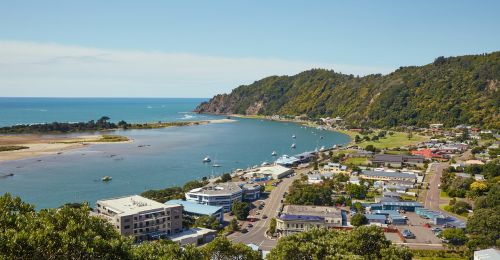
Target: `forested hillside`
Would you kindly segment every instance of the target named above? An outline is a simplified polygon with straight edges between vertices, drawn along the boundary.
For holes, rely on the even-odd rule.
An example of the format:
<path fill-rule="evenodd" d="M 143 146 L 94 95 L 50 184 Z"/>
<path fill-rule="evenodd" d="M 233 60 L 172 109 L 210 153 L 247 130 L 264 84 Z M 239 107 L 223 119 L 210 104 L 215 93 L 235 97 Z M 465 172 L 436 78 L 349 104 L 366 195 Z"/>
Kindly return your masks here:
<path fill-rule="evenodd" d="M 500 117 L 499 113 L 500 101 L 500 51 L 489 54 L 461 56 L 448 58 L 438 57 L 431 65 L 403 67 L 387 75 L 370 75 L 362 77 L 337 73 L 331 70 L 315 69 L 303 72 L 293 76 L 271 76 L 247 85 L 239 86 L 229 94 L 218 95 L 198 106 L 195 111 L 202 113 L 261 115 L 306 115 L 312 118 L 341 116 L 353 125 L 369 125 L 379 127 L 390 127 L 402 125 L 428 126 L 429 123 L 444 123 L 446 127 L 461 124 L 475 125 L 488 128 L 500 128 Z"/>

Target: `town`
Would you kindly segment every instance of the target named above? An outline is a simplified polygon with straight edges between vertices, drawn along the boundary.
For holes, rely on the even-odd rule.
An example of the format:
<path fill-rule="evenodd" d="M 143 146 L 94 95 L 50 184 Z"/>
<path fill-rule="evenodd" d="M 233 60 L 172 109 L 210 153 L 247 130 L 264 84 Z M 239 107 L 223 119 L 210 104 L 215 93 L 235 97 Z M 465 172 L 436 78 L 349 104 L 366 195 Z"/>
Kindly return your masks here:
<path fill-rule="evenodd" d="M 397 131 L 370 129 L 354 129 L 345 127 L 340 117 L 332 119 L 326 118 L 313 123 L 320 130 L 334 130 L 348 133 L 353 140 L 349 145 L 326 148 L 294 155 L 280 155 L 273 164 L 266 163 L 247 169 L 240 169 L 215 178 L 189 182 L 182 190 L 148 191 L 142 194 L 98 200 L 92 214 L 108 220 L 122 235 L 134 237 L 137 242 L 150 240 L 167 239 L 175 242 L 182 246 L 190 245 L 201 246 L 220 236 L 225 236 L 231 241 L 245 244 L 264 258 L 283 237 L 319 228 L 350 230 L 357 226 L 370 225 L 383 228 L 384 236 L 394 244 L 408 247 L 416 252 L 435 251 L 444 251 L 465 245 L 467 233 L 479 232 L 467 227 L 468 218 L 474 218 L 475 208 L 488 208 L 476 204 L 483 203 L 489 193 L 498 192 L 498 186 L 495 181 L 499 174 L 499 134 L 491 131 L 462 125 L 452 128 L 444 128 L 442 124 L 432 124 L 427 128 L 407 128 Z M 495 249 L 477 250 L 474 255 L 500 254 Z M 268 119 L 281 120 L 275 116 Z M 300 122 L 310 124 L 310 120 Z"/>

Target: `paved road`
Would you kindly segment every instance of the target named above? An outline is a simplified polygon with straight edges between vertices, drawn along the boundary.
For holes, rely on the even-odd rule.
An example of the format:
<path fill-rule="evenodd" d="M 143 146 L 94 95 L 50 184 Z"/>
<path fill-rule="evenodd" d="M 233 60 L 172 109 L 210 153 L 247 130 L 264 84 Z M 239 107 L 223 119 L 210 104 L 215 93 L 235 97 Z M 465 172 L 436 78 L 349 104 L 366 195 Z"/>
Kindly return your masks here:
<path fill-rule="evenodd" d="M 439 206 L 440 200 L 440 190 L 439 188 L 440 180 L 443 170 L 447 168 L 449 164 L 443 163 L 433 163 L 431 166 L 432 175 L 430 180 L 429 181 L 430 185 L 430 189 L 427 191 L 424 206 L 427 208 L 434 210 L 440 210 Z"/>
<path fill-rule="evenodd" d="M 300 170 L 296 170 L 294 176 L 290 178 L 284 178 L 282 182 L 275 188 L 271 192 L 268 198 L 264 200 L 265 202 L 265 207 L 260 212 L 259 218 L 266 214 L 268 219 L 261 219 L 258 221 L 251 223 L 255 226 L 253 228 L 249 228 L 249 232 L 244 234 L 237 232 L 230 235 L 228 239 L 234 242 L 238 242 L 246 244 L 252 243 L 256 245 L 261 249 L 267 251 L 271 250 L 277 243 L 277 240 L 273 240 L 266 237 L 265 233 L 269 226 L 269 223 L 272 218 L 277 216 L 277 211 L 281 206 L 284 193 L 288 190 L 294 180 L 300 178 L 300 174 L 308 171 L 311 169 L 302 169 Z M 246 227 L 246 222 L 242 227 Z"/>

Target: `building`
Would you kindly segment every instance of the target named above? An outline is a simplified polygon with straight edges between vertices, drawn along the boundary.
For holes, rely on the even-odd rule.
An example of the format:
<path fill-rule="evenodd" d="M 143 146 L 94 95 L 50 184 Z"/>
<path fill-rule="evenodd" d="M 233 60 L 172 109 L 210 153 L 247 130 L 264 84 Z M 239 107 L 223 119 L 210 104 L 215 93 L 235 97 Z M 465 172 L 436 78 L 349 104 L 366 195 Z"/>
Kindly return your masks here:
<path fill-rule="evenodd" d="M 334 173 L 347 173 L 347 166 L 339 164 L 340 163 L 331 163 L 331 162 L 325 165 L 324 164 L 323 170 L 326 171 Z"/>
<path fill-rule="evenodd" d="M 218 206 L 223 207 L 225 212 L 229 212 L 231 208 L 233 202 L 241 202 L 243 198 L 243 190 L 238 184 L 231 182 L 224 183 L 216 183 L 207 185 L 203 187 L 194 189 L 189 191 L 185 195 L 186 200 L 194 203 L 207 205 L 214 206 Z"/>
<path fill-rule="evenodd" d="M 404 165 L 414 165 L 423 163 L 425 159 L 423 156 L 419 155 L 404 155 L 380 154 L 376 154 L 371 160 L 371 161 L 373 165 L 382 166 L 401 167 Z"/>
<path fill-rule="evenodd" d="M 270 179 L 280 179 L 285 177 L 293 173 L 293 169 L 285 167 L 279 164 L 276 164 L 278 165 L 260 167 L 247 173 L 246 176 Z"/>
<path fill-rule="evenodd" d="M 183 210 L 184 216 L 188 216 L 195 219 L 201 216 L 206 216 L 213 217 L 217 219 L 221 222 L 223 221 L 223 217 L 224 211 L 223 207 L 219 206 L 214 206 L 199 204 L 193 202 L 181 200 L 171 200 L 164 203 L 167 205 L 183 205 Z"/>
<path fill-rule="evenodd" d="M 95 211 L 99 216 L 104 218 L 110 222 L 123 236 L 133 236 L 138 240 L 149 240 L 169 236 L 182 231 L 182 206 L 178 204 L 167 205 L 136 195 L 96 201 L 97 202 Z"/>
<path fill-rule="evenodd" d="M 307 175 L 308 179 L 308 184 L 315 184 L 322 183 L 324 179 L 331 179 L 333 175 L 333 174 L 329 172 L 324 172 L 326 173 L 317 173 L 309 174 Z"/>
<path fill-rule="evenodd" d="M 298 158 L 300 163 L 307 163 L 311 161 L 315 158 L 315 153 L 313 152 L 303 152 L 305 153 L 298 154 L 293 157 Z"/>
<path fill-rule="evenodd" d="M 192 228 L 177 234 L 170 236 L 169 239 L 176 243 L 177 243 L 181 246 L 185 246 L 189 244 L 197 246 L 207 243 L 215 239 L 218 231 L 210 229 L 202 228 Z"/>
<path fill-rule="evenodd" d="M 376 210 L 402 210 L 406 211 L 413 212 L 418 208 L 423 208 L 422 204 L 418 202 L 409 202 L 401 201 L 397 202 L 391 201 L 387 201 L 385 202 L 377 203 L 369 205 L 369 210 L 373 211 Z"/>
<path fill-rule="evenodd" d="M 370 224 L 377 223 L 382 224 L 386 224 L 386 216 L 377 214 L 364 214 Z"/>
<path fill-rule="evenodd" d="M 417 175 L 408 173 L 397 172 L 375 171 L 367 170 L 363 170 L 359 176 L 364 179 L 378 180 L 387 181 L 402 181 L 416 183 L 417 179 Z"/>
<path fill-rule="evenodd" d="M 384 215 L 386 218 L 386 223 L 388 223 L 394 225 L 405 225 L 406 223 L 406 218 L 402 217 L 397 210 L 376 210 L 371 212 L 373 213 L 371 214 L 380 215 Z"/>
<path fill-rule="evenodd" d="M 474 253 L 474 260 L 489 260 L 500 259 L 500 252 L 499 250 L 494 248 L 489 248 L 491 249 L 487 249 L 476 251 Z"/>
<path fill-rule="evenodd" d="M 346 221 L 346 216 L 342 211 L 334 207 L 320 206 L 285 205 L 282 214 L 277 219 L 277 232 L 284 236 L 309 230 L 313 228 L 324 227 L 328 228 L 337 227 L 342 227 Z"/>
<path fill-rule="evenodd" d="M 243 191 L 243 195 L 242 200 L 251 201 L 256 200 L 260 198 L 261 191 L 261 187 L 259 184 L 253 183 L 244 183 L 240 184 L 240 188 L 241 187 Z"/>
<path fill-rule="evenodd" d="M 287 167 L 291 167 L 300 164 L 300 159 L 297 158 L 293 156 L 283 155 L 276 160 L 276 164 L 282 166 Z"/>

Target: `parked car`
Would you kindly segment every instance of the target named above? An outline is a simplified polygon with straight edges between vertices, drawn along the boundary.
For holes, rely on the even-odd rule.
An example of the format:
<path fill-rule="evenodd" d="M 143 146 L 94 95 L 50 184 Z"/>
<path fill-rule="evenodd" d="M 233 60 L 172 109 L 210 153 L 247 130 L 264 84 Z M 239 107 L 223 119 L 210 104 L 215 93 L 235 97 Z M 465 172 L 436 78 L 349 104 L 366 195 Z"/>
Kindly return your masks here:
<path fill-rule="evenodd" d="M 262 218 L 263 219 L 267 219 L 269 217 L 267 215 L 263 215 Z"/>
<path fill-rule="evenodd" d="M 248 229 L 244 228 L 242 230 L 241 228 L 241 233 L 247 233 L 248 231 Z"/>
<path fill-rule="evenodd" d="M 253 226 L 253 224 L 248 224 L 247 227 L 252 228 Z"/>
<path fill-rule="evenodd" d="M 409 239 L 414 239 L 417 237 L 409 230 L 404 230 L 401 232 L 404 238 Z"/>

